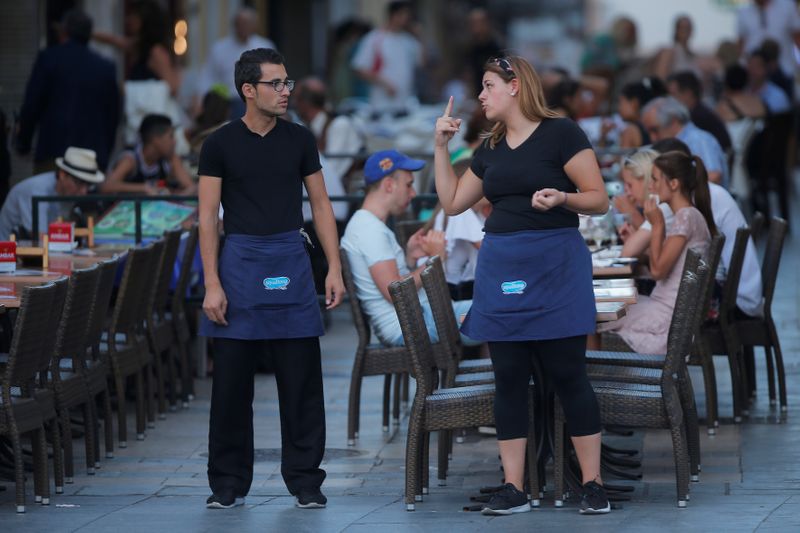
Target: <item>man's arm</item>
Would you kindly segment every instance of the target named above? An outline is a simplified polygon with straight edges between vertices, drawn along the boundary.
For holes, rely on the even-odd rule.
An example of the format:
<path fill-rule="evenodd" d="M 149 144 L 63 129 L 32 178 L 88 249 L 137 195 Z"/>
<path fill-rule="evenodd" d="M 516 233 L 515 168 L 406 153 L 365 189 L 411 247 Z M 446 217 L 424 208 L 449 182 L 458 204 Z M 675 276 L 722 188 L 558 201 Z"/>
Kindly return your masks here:
<path fill-rule="evenodd" d="M 226 325 L 225 315 L 227 307 L 227 300 L 220 281 L 218 267 L 219 235 L 219 210 L 222 182 L 221 178 L 208 176 L 200 176 L 199 183 L 199 201 L 198 212 L 200 249 L 204 273 L 204 278 L 206 293 L 203 305 L 203 309 L 209 319 L 219 324 Z"/>
<path fill-rule="evenodd" d="M 304 178 L 305 186 L 311 206 L 313 222 L 329 266 L 328 273 L 325 281 L 326 303 L 328 309 L 332 309 L 340 304 L 345 291 L 342 277 L 339 253 L 339 246 L 337 229 L 332 207 L 325 187 L 324 176 L 320 170 Z"/>
<path fill-rule="evenodd" d="M 135 170 L 136 163 L 134 157 L 129 154 L 122 157 L 117 163 L 106 179 L 100 186 L 101 192 L 105 194 L 123 193 L 146 194 L 156 194 L 157 191 L 144 183 L 125 183 L 124 179 Z"/>
<path fill-rule="evenodd" d="M 398 270 L 396 261 L 392 259 L 378 262 L 369 267 L 369 271 L 375 284 L 383 296 L 388 302 L 393 303 L 388 290 L 389 285 L 393 282 L 398 280 L 403 279 Z M 417 288 L 421 287 L 421 280 L 420 275 L 427 265 L 423 264 L 409 273 L 414 279 Z"/>

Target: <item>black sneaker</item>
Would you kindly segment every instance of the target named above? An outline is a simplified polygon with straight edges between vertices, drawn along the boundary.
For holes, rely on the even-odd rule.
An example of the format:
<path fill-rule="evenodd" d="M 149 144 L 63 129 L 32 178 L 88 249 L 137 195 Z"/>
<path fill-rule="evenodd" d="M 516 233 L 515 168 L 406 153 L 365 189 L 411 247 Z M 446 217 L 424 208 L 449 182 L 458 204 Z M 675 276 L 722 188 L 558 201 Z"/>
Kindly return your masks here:
<path fill-rule="evenodd" d="M 327 499 L 318 488 L 316 489 L 302 489 L 296 496 L 296 507 L 303 509 L 312 509 L 325 508 L 327 503 Z"/>
<path fill-rule="evenodd" d="M 209 509 L 229 509 L 235 507 L 244 505 L 245 501 L 245 497 L 235 497 L 232 491 L 225 491 L 218 494 L 213 494 L 207 498 L 206 507 Z"/>
<path fill-rule="evenodd" d="M 581 505 L 580 514 L 602 514 L 609 513 L 611 509 L 604 487 L 593 481 L 591 481 L 583 485 L 583 495 L 581 501 Z"/>
<path fill-rule="evenodd" d="M 511 483 L 506 483 L 500 490 L 493 494 L 490 500 L 482 510 L 482 514 L 487 515 L 508 515 L 517 513 L 530 512 L 531 508 L 525 493 L 520 491 Z"/>

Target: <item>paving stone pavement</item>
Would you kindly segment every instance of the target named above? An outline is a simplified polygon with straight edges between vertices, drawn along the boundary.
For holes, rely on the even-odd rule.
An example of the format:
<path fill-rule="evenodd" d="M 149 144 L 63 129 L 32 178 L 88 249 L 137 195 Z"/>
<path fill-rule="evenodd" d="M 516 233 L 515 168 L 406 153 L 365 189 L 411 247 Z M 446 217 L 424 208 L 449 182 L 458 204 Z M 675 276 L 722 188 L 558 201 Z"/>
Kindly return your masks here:
<path fill-rule="evenodd" d="M 346 306 L 332 313 L 332 326 L 322 341 L 329 451 L 323 465 L 329 474 L 322 490 L 330 497 L 327 510 L 296 510 L 281 478 L 277 450 L 280 445 L 276 387 L 272 375 L 259 375 L 256 384 L 256 446 L 260 451 L 253 486 L 244 507 L 225 511 L 205 510 L 204 503 L 207 496 L 206 458 L 210 380 L 197 380 L 198 394 L 188 409 L 171 414 L 148 433 L 147 438 L 115 453 L 94 476 L 84 475 L 81 442 L 75 441 L 76 476 L 63 495 L 54 495 L 49 506 L 34 505 L 30 481 L 26 514 L 14 513 L 14 484 L 0 481 L 0 532 L 81 531 L 169 531 L 173 533 L 204 531 L 383 531 L 544 531 L 553 531 L 583 526 L 602 531 L 800 531 L 800 424 L 795 413 L 800 407 L 800 267 L 800 240 L 790 235 L 786 244 L 774 307 L 785 358 L 790 412 L 783 418 L 767 404 L 763 357 L 757 349 L 759 395 L 745 424 L 733 425 L 727 365 L 722 357 L 716 360 L 722 424 L 715 436 L 702 435 L 702 481 L 693 484 L 688 508 L 677 509 L 671 447 L 667 431 L 638 432 L 631 437 L 608 436 L 605 440 L 619 446 L 640 449 L 643 463 L 640 481 L 605 481 L 634 487 L 630 501 L 623 502 L 608 516 L 580 517 L 574 499 L 560 509 L 553 508 L 552 493 L 546 494 L 541 507 L 527 514 L 493 518 L 461 510 L 481 486 L 499 484 L 501 477 L 495 439 L 470 431 L 462 444 L 455 444 L 447 486 L 437 487 L 432 469 L 430 494 L 409 513 L 403 503 L 406 415 L 385 434 L 381 429 L 382 378 L 374 377 L 364 379 L 360 438 L 352 449 L 346 445 L 347 401 L 352 360 L 356 339 Z M 701 374 L 691 369 L 701 417 L 705 410 Z M 435 450 L 430 465 L 435 469 Z"/>

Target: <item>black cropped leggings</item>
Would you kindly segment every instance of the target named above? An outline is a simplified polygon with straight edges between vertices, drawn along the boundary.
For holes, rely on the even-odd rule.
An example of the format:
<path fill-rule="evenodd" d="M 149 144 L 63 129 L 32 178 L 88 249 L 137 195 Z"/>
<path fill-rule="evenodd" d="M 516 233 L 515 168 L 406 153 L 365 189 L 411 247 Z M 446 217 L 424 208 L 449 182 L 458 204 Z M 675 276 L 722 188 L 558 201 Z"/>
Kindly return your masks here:
<path fill-rule="evenodd" d="M 565 415 L 569 436 L 586 436 L 601 432 L 600 412 L 596 397 L 587 376 L 585 359 L 586 336 L 578 336 L 561 339 L 533 341 L 488 342 L 495 375 L 496 391 L 494 412 L 498 440 L 505 440 L 528 437 L 528 387 L 533 370 L 534 361 L 538 362 L 546 380 L 560 399 Z"/>

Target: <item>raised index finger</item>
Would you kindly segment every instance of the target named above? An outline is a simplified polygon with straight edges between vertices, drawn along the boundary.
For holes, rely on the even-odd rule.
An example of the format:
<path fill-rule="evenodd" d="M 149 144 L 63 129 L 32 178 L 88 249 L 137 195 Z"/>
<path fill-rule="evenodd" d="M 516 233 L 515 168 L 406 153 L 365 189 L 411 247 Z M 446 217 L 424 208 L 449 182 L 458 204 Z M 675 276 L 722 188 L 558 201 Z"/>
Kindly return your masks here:
<path fill-rule="evenodd" d="M 444 112 L 442 116 L 444 118 L 449 118 L 451 114 L 453 106 L 454 101 L 454 97 L 450 96 L 446 107 Z"/>

